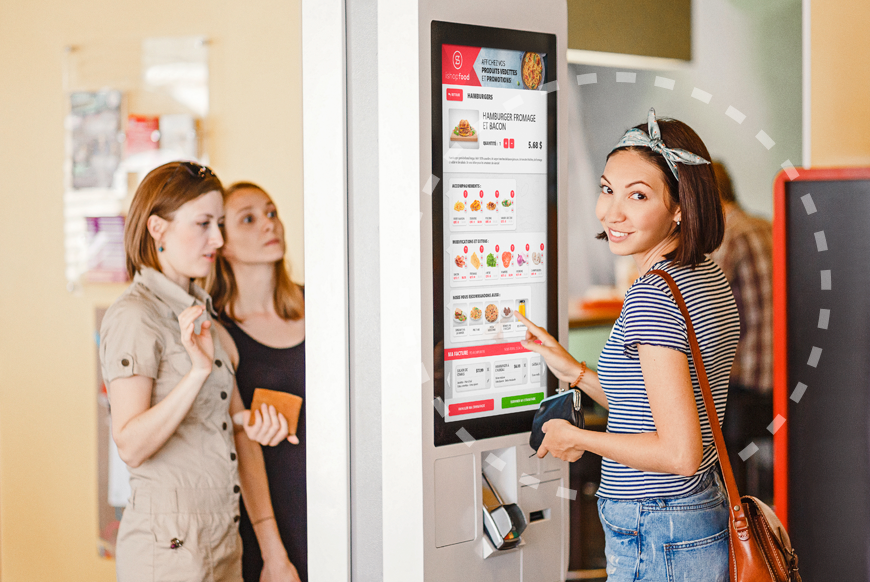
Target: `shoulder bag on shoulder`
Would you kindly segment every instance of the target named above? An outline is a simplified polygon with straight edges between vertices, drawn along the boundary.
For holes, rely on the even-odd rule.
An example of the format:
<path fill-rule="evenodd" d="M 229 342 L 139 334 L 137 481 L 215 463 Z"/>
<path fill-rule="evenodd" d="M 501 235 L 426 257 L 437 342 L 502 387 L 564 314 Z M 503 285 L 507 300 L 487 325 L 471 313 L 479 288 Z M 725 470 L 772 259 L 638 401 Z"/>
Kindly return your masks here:
<path fill-rule="evenodd" d="M 691 350 L 719 460 L 729 503 L 729 540 L 730 576 L 731 582 L 802 582 L 798 570 L 798 558 L 791 546 L 788 534 L 771 508 L 757 498 L 750 496 L 740 497 L 729 459 L 709 383 L 702 359 L 700 349 L 685 302 L 676 283 L 668 273 L 656 269 L 650 273 L 660 276 L 668 285 L 677 304 L 685 319 Z"/>

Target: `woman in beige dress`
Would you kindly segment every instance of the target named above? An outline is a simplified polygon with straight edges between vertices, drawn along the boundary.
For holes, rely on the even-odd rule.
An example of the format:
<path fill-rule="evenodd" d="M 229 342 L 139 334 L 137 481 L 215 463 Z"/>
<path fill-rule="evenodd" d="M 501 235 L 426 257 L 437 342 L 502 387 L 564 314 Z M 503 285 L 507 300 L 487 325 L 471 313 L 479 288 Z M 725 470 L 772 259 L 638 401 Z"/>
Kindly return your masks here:
<path fill-rule="evenodd" d="M 134 282 L 108 310 L 102 324 L 100 357 L 111 405 L 112 433 L 120 455 L 130 470 L 131 497 L 120 524 L 116 549 L 116 568 L 119 582 L 226 581 L 241 582 L 241 544 L 238 531 L 240 493 L 244 491 L 248 514 L 264 525 L 257 530 L 266 563 L 261 580 L 296 581 L 295 571 L 287 558 L 274 522 L 260 445 L 276 445 L 288 437 L 286 420 L 272 409 L 255 412 L 256 422 L 248 428 L 248 415 L 236 388 L 233 367 L 221 340 L 224 334 L 214 322 L 210 296 L 192 281 L 207 276 L 223 241 L 219 226 L 223 218 L 222 184 L 208 168 L 189 162 L 170 162 L 150 172 L 137 190 L 127 220 L 124 237 L 128 271 Z"/>

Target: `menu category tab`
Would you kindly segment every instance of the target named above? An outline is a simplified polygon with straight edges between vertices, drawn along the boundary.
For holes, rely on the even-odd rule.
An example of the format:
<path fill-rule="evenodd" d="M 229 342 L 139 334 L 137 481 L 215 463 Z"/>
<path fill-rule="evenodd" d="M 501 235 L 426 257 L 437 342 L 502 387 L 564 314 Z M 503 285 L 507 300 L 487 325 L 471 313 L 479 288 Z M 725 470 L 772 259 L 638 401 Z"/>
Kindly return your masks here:
<path fill-rule="evenodd" d="M 500 180 L 491 180 L 452 180 L 449 185 L 446 199 L 449 206 L 449 216 L 450 230 L 456 232 L 470 230 L 481 231 L 516 230 L 516 206 L 517 200 L 516 181 L 508 179 Z"/>
<path fill-rule="evenodd" d="M 545 256 L 546 246 L 544 233 L 530 233 L 518 235 L 497 235 L 489 237 L 481 236 L 473 238 L 452 237 L 452 245 L 446 250 L 451 259 L 450 276 L 451 286 L 486 284 L 503 284 L 516 280 L 533 282 L 544 281 L 546 277 Z"/>
<path fill-rule="evenodd" d="M 526 287 L 509 287 L 498 291 L 484 290 L 469 290 L 451 294 L 449 302 L 446 307 L 452 314 L 451 339 L 456 342 L 463 342 L 488 339 L 501 339 L 524 336 L 527 327 L 516 319 L 516 312 L 528 317 L 527 307 L 530 289 Z"/>

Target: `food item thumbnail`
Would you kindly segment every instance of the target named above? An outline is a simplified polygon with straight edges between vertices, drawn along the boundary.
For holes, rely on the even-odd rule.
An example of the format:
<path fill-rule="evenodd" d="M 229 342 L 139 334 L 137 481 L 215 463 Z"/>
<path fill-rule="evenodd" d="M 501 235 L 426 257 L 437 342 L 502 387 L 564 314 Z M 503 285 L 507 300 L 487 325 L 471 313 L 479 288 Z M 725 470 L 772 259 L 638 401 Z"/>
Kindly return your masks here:
<path fill-rule="evenodd" d="M 470 316 L 473 321 L 479 321 L 482 315 L 482 314 L 481 310 L 477 307 L 473 307 L 470 312 Z"/>
<path fill-rule="evenodd" d="M 488 304 L 485 310 L 485 315 L 486 321 L 491 323 L 496 321 L 498 317 L 498 308 L 493 304 Z"/>
<path fill-rule="evenodd" d="M 494 254 L 490 253 L 486 258 L 486 262 L 488 267 L 496 267 L 497 265 L 497 260 Z"/>
<path fill-rule="evenodd" d="M 522 65 L 522 76 L 523 82 L 530 90 L 536 90 L 539 86 L 542 80 L 543 64 L 539 53 L 528 52 L 523 56 Z"/>
<path fill-rule="evenodd" d="M 510 199 L 506 199 L 502 201 L 502 206 L 507 208 L 513 205 L 513 203 Z"/>
<path fill-rule="evenodd" d="M 454 263 L 455 262 L 456 266 L 460 268 L 464 268 L 466 264 L 464 255 L 456 255 Z"/>
<path fill-rule="evenodd" d="M 512 258 L 512 253 L 506 251 L 502 253 L 502 257 L 501 257 L 504 268 L 508 268 L 510 266 Z"/>
<path fill-rule="evenodd" d="M 454 210 L 457 211 L 463 211 L 465 210 L 465 206 L 463 202 L 461 201 L 457 201 L 454 206 Z"/>
<path fill-rule="evenodd" d="M 463 311 L 462 310 L 457 308 L 454 313 L 454 317 L 455 321 L 460 322 L 465 322 L 467 318 Z"/>
<path fill-rule="evenodd" d="M 488 202 L 486 206 L 487 210 L 493 211 L 491 210 L 496 210 L 497 207 L 495 202 L 491 201 L 489 202 Z"/>
<path fill-rule="evenodd" d="M 470 260 L 471 265 L 476 269 L 480 269 L 478 268 L 482 265 L 481 264 L 480 260 L 475 251 L 471 257 Z"/>
<path fill-rule="evenodd" d="M 532 253 L 532 263 L 536 265 L 540 265 L 543 261 L 543 253 L 533 252 Z"/>
<path fill-rule="evenodd" d="M 477 141 L 477 134 L 473 127 L 469 124 L 468 120 L 462 119 L 452 132 L 450 137 L 451 141 Z"/>
<path fill-rule="evenodd" d="M 503 309 L 503 317 L 507 319 L 511 317 L 512 313 L 513 313 L 510 307 L 506 306 Z"/>
<path fill-rule="evenodd" d="M 516 258 L 518 266 L 522 266 L 528 262 L 526 258 L 523 254 L 519 253 L 518 253 Z"/>
<path fill-rule="evenodd" d="M 481 209 L 481 202 L 478 200 L 474 200 L 470 205 L 470 210 L 473 211 L 480 211 Z"/>

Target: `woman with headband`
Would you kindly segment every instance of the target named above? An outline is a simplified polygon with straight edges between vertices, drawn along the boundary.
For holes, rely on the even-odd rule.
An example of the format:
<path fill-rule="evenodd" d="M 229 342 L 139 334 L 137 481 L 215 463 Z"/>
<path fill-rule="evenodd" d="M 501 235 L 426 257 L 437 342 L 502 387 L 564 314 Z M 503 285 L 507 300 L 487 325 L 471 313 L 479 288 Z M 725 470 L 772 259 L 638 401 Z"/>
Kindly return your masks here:
<path fill-rule="evenodd" d="M 123 514 L 116 545 L 116 566 L 118 581 L 215 581 L 242 582 L 241 545 L 238 531 L 240 491 L 244 490 L 249 514 L 268 517 L 272 511 L 260 445 L 276 445 L 287 437 L 287 424 L 271 410 L 250 427 L 235 381 L 234 371 L 213 319 L 212 299 L 192 281 L 209 275 L 223 240 L 219 225 L 223 219 L 222 184 L 210 169 L 190 162 L 171 162 L 152 170 L 137 188 L 125 227 L 126 266 L 133 282 L 107 312 L 101 326 L 100 357 L 111 405 L 112 434 L 120 455 L 130 469 L 131 498 Z M 262 545 L 281 546 L 276 527 L 261 529 Z M 274 571 L 293 569 L 285 555 L 275 554 Z"/>
<path fill-rule="evenodd" d="M 541 354 L 558 379 L 571 383 L 609 411 L 607 433 L 579 429 L 560 419 L 544 424 L 545 437 L 538 453 L 574 462 L 587 450 L 602 456 L 602 478 L 598 493 L 599 515 L 605 532 L 608 582 L 643 580 L 680 580 L 727 581 L 729 542 L 727 498 L 717 470 L 717 456 L 691 354 L 685 321 L 665 281 L 650 271 L 663 270 L 675 280 L 685 300 L 698 337 L 720 424 L 724 417 L 729 375 L 739 335 L 739 318 L 731 289 L 722 271 L 706 256 L 720 245 L 724 232 L 724 218 L 708 151 L 696 133 L 684 123 L 670 119 L 657 120 L 651 108 L 647 122 L 628 130 L 607 158 L 595 213 L 604 230 L 597 237 L 608 241 L 611 251 L 619 256 L 632 256 L 641 275 L 626 293 L 622 311 L 601 354 L 597 374 L 575 359 L 546 331 L 517 315 L 529 327 L 523 346 Z"/>

